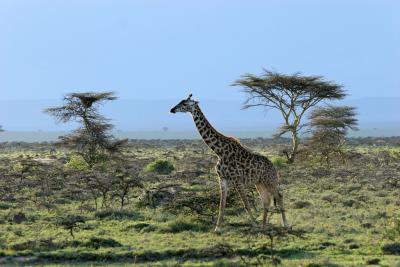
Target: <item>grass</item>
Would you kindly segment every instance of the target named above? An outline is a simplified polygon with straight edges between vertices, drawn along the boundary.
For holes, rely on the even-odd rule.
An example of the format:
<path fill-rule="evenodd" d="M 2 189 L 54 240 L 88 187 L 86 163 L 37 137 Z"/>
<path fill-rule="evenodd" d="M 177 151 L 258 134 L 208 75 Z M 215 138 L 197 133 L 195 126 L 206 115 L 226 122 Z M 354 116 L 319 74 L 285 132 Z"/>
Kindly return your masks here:
<path fill-rule="evenodd" d="M 266 236 L 258 232 L 252 232 L 247 216 L 242 207 L 232 205 L 235 194 L 233 189 L 228 200 L 226 222 L 221 233 L 213 233 L 216 211 L 211 219 L 203 220 L 199 217 L 179 210 L 172 214 L 161 207 L 151 208 L 139 205 L 138 192 L 132 192 L 132 199 L 122 211 L 115 201 L 108 209 L 88 210 L 81 214 L 80 203 L 73 201 L 57 204 L 54 209 L 38 208 L 28 200 L 26 206 L 16 202 L 1 200 L 0 205 L 0 265 L 42 265 L 57 266 L 64 264 L 80 266 L 129 265 L 134 263 L 139 266 L 246 266 L 253 264 L 272 265 L 267 259 L 270 252 Z M 361 266 L 376 264 L 380 266 L 400 266 L 400 237 L 398 220 L 400 213 L 399 186 L 389 181 L 400 177 L 399 160 L 393 159 L 387 164 L 378 160 L 339 163 L 329 170 L 322 166 L 305 162 L 294 165 L 282 164 L 279 169 L 283 182 L 285 203 L 289 222 L 294 229 L 306 231 L 304 238 L 286 238 L 276 240 L 274 251 L 284 266 Z M 167 156 L 175 158 L 176 174 L 170 182 L 181 184 L 183 188 L 201 194 L 218 185 L 214 171 L 208 172 L 213 166 L 195 164 L 210 157 L 209 152 L 196 145 L 184 145 L 186 149 L 177 149 L 176 145 L 155 147 L 139 145 L 128 151 L 129 155 L 154 161 Z M 80 214 L 85 217 L 85 223 L 74 230 L 74 237 L 56 223 L 59 214 Z M 400 149 L 392 146 L 378 149 L 368 146 L 357 146 L 351 148 L 360 151 L 365 158 L 373 159 L 386 149 L 395 156 Z M 13 222 L 11 217 L 20 212 L 24 213 L 27 219 L 19 223 Z M 275 213 L 270 220 L 273 225 L 280 225 L 280 217 Z M 3 157 L 17 157 L 24 152 L 15 151 L 11 153 L 3 153 Z M 190 176 L 183 178 L 178 178 L 179 171 L 187 171 Z M 258 203 L 257 221 L 262 222 L 260 204 Z M 157 185 L 152 180 L 146 185 L 152 189 Z M 166 177 L 159 178 L 155 176 L 161 184 L 166 182 Z M 199 174 L 191 171 L 199 169 L 205 170 Z M 33 151 L 29 154 L 35 155 L 40 152 Z M 271 145 L 270 153 L 276 152 Z M 256 150 L 261 148 L 248 145 Z"/>

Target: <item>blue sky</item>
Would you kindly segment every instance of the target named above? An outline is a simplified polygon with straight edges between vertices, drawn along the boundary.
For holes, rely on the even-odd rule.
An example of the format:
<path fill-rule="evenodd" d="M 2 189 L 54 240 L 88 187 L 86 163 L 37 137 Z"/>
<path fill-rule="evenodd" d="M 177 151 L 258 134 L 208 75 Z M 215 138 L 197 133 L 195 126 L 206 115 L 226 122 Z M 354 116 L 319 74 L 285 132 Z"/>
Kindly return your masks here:
<path fill-rule="evenodd" d="M 60 99 L 65 92 L 93 90 L 114 90 L 123 99 L 182 99 L 190 90 L 200 99 L 240 100 L 244 98 L 238 89 L 230 87 L 230 83 L 245 72 L 259 73 L 263 67 L 287 73 L 299 71 L 305 74 L 322 75 L 343 84 L 352 98 L 373 97 L 400 97 L 400 1 L 357 0 L 349 1 L 310 1 L 214 1 L 105 1 L 1 0 L 0 5 L 0 99 Z"/>
<path fill-rule="evenodd" d="M 118 101 L 106 105 L 104 111 L 121 130 L 159 130 L 166 125 L 172 130 L 195 130 L 190 118 L 182 115 L 172 116 L 168 112 L 171 106 L 192 92 L 211 121 L 221 130 L 272 130 L 282 121 L 278 113 L 270 112 L 266 114 L 259 110 L 240 111 L 240 107 L 245 97 L 238 88 L 229 85 L 244 73 L 259 73 L 265 68 L 286 73 L 302 72 L 307 75 L 322 75 L 343 85 L 349 94 L 348 101 L 359 109 L 360 128 L 389 128 L 399 124 L 398 110 L 400 96 L 400 1 L 336 0 L 217 1 L 208 1 L 100 0 L 0 0 L 0 123 L 6 130 L 70 130 L 74 125 L 57 125 L 52 118 L 42 112 L 43 107 L 61 104 L 62 94 L 79 91 L 115 91 L 119 97 Z"/>

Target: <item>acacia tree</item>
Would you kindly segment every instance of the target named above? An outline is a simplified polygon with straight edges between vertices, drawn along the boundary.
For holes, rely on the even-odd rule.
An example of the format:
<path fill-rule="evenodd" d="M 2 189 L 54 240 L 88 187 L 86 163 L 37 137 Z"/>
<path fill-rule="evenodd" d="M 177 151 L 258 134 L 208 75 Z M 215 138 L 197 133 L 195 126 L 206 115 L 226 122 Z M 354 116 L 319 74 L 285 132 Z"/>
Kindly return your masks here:
<path fill-rule="evenodd" d="M 299 142 L 299 132 L 304 125 L 302 119 L 306 111 L 320 102 L 326 100 L 334 100 L 341 99 L 346 95 L 342 86 L 330 81 L 326 81 L 322 76 L 304 76 L 297 73 L 290 75 L 283 74 L 264 69 L 264 73 L 258 76 L 251 74 L 245 74 L 239 79 L 235 81 L 232 85 L 242 87 L 244 92 L 248 95 L 247 99 L 243 105 L 243 109 L 260 106 L 266 108 L 270 108 L 278 110 L 282 115 L 284 122 L 278 131 L 277 136 L 280 136 L 286 133 L 290 133 L 292 142 L 291 149 L 287 154 L 288 163 L 293 163 L 297 154 Z"/>
<path fill-rule="evenodd" d="M 76 121 L 82 125 L 72 133 L 65 136 L 61 136 L 58 144 L 65 147 L 73 149 L 79 154 L 90 167 L 99 162 L 106 159 L 109 155 L 113 155 L 121 149 L 126 140 L 117 140 L 109 132 L 113 129 L 113 125 L 108 122 L 110 121 L 98 112 L 99 105 L 107 101 L 115 100 L 116 96 L 111 92 L 104 92 L 100 93 L 90 92 L 85 93 L 75 93 L 67 94 L 64 98 L 64 104 L 60 107 L 45 108 L 45 112 L 50 114 L 56 118 L 59 122 L 65 123 L 71 121 Z"/>
<path fill-rule="evenodd" d="M 120 208 L 123 209 L 127 201 L 129 201 L 129 195 L 133 188 L 143 188 L 143 184 L 141 178 L 141 170 L 140 165 L 135 165 L 134 167 L 128 166 L 124 166 L 119 163 L 119 166 L 115 166 L 114 174 L 115 178 L 115 182 L 113 188 L 113 196 L 119 199 L 120 204 Z"/>
<path fill-rule="evenodd" d="M 357 130 L 357 126 L 356 111 L 354 107 L 348 106 L 328 106 L 324 107 L 318 107 L 312 110 L 310 117 L 310 124 L 312 135 L 307 144 L 323 158 L 328 166 L 330 165 L 330 155 L 334 153 L 342 154 L 346 135 L 349 129 L 353 130 Z"/>

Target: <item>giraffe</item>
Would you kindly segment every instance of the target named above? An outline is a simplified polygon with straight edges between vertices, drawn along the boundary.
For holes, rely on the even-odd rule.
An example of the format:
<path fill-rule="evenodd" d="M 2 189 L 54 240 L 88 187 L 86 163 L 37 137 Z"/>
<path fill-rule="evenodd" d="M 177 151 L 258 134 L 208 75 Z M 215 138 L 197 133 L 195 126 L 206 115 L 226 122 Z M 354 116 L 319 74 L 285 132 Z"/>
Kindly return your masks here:
<path fill-rule="evenodd" d="M 223 135 L 214 128 L 207 119 L 201 110 L 197 101 L 192 99 L 192 93 L 188 98 L 183 100 L 171 109 L 171 113 L 183 112 L 184 113 L 190 113 L 199 132 L 206 145 L 218 156 L 218 161 L 216 165 L 216 170 L 219 177 L 220 195 L 219 212 L 217 222 L 215 227 L 215 231 L 219 231 L 223 223 L 228 187 L 232 187 L 238 192 L 247 213 L 250 218 L 252 224 L 255 225 L 255 220 L 252 214 L 245 190 L 246 186 L 255 186 L 260 196 L 263 206 L 263 226 L 268 222 L 268 208 L 270 207 L 272 198 L 274 200 L 274 204 L 280 207 L 283 226 L 287 227 L 288 225 L 283 207 L 283 197 L 280 191 L 278 174 L 271 161 L 266 157 L 252 152 L 247 148 L 241 145 L 237 139 Z"/>

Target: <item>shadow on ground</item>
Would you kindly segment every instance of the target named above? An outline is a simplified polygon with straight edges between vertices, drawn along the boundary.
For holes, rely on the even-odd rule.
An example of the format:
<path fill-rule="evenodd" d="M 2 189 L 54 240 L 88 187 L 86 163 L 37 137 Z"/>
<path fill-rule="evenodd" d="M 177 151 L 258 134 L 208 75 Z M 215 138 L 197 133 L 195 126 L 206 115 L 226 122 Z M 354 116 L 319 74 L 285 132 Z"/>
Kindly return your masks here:
<path fill-rule="evenodd" d="M 27 264 L 33 264 L 43 262 L 50 262 L 55 263 L 68 261 L 69 262 L 126 262 L 143 263 L 170 260 L 175 260 L 181 262 L 193 260 L 205 260 L 205 261 L 218 259 L 240 257 L 255 257 L 264 255 L 268 255 L 272 252 L 267 247 L 251 249 L 234 249 L 230 246 L 225 244 L 218 244 L 218 245 L 202 249 L 190 249 L 168 250 L 159 252 L 153 251 L 146 251 L 141 253 L 129 252 L 77 252 L 58 250 L 60 251 L 32 253 L 31 255 L 8 256 L 3 257 L 2 264 L 10 263 Z M 294 249 L 275 250 L 275 255 L 283 259 L 288 258 L 297 259 L 310 258 L 314 257 L 312 253 Z"/>

